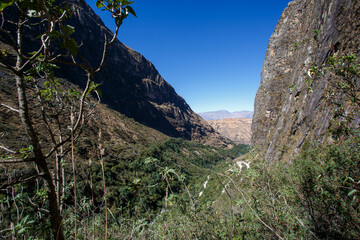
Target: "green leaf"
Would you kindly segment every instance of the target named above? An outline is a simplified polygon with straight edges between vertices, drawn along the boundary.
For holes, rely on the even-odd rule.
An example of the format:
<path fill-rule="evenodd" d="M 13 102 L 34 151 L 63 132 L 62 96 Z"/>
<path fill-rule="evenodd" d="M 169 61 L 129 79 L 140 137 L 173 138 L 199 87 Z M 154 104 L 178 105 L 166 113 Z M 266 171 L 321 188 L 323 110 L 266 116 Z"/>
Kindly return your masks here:
<path fill-rule="evenodd" d="M 79 47 L 77 43 L 74 38 L 69 38 L 64 41 L 64 45 L 66 49 L 67 48 L 74 57 L 76 57 L 78 53 L 78 49 Z"/>
<path fill-rule="evenodd" d="M 129 5 L 134 3 L 134 1 L 123 0 L 121 1 L 124 6 Z"/>
<path fill-rule="evenodd" d="M 65 25 L 61 27 L 62 30 L 65 36 L 69 36 L 73 33 L 75 32 L 75 28 L 73 26 L 69 25 Z"/>
<path fill-rule="evenodd" d="M 10 5 L 14 4 L 15 1 L 13 0 L 1 0 L 0 5 L 0 12 L 2 11 L 7 7 L 12 6 Z"/>
<path fill-rule="evenodd" d="M 358 191 L 354 189 L 348 193 L 348 195 L 349 197 L 353 195 Z"/>
<path fill-rule="evenodd" d="M 171 169 L 167 169 L 167 174 L 171 173 L 176 174 L 174 169 L 169 168 Z"/>
<path fill-rule="evenodd" d="M 115 20 L 115 22 L 118 27 L 121 26 L 122 23 L 124 18 L 122 17 L 116 17 Z"/>
<path fill-rule="evenodd" d="M 128 12 L 134 16 L 137 17 L 136 13 L 135 12 L 131 6 L 126 6 L 125 8 L 127 11 Z"/>
<path fill-rule="evenodd" d="M 52 32 L 48 34 L 48 35 L 54 39 L 57 39 L 63 35 L 58 31 L 57 32 L 56 30 Z"/>
<path fill-rule="evenodd" d="M 103 7 L 103 1 L 97 1 L 96 3 L 96 7 L 99 9 Z"/>
<path fill-rule="evenodd" d="M 101 90 L 97 88 L 97 89 L 94 90 L 101 99 L 102 96 L 102 91 Z"/>
<path fill-rule="evenodd" d="M 149 157 L 144 160 L 145 161 L 145 165 L 146 164 L 152 163 L 157 161 L 157 159 L 152 157 Z"/>
<path fill-rule="evenodd" d="M 141 180 L 142 179 L 137 178 L 136 177 L 133 181 L 134 184 L 138 184 Z"/>

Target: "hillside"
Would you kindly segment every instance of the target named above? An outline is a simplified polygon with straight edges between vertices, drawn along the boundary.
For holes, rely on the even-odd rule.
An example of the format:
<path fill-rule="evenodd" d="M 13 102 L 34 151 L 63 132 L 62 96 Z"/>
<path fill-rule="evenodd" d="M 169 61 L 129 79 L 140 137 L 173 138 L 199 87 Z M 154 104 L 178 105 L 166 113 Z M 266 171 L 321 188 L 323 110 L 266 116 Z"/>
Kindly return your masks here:
<path fill-rule="evenodd" d="M 141 54 L 126 46 L 116 39 L 109 49 L 102 70 L 94 76 L 94 81 L 100 84 L 99 88 L 102 93 L 101 102 L 113 109 L 142 124 L 157 130 L 171 137 L 180 137 L 185 139 L 213 145 L 226 147 L 230 144 L 217 133 L 202 119 L 195 113 L 191 109 L 182 97 L 177 94 L 173 87 L 164 80 L 151 62 L 144 58 Z M 78 62 L 85 58 L 90 67 L 94 68 L 98 66 L 103 49 L 105 34 L 109 40 L 113 34 L 104 24 L 85 1 L 71 0 L 68 3 L 75 13 L 65 22 L 73 27 L 75 31 L 72 36 L 80 44 Z M 81 68 L 66 64 L 56 71 L 57 76 L 83 87 L 86 81 L 86 74 Z M 26 31 L 24 38 L 25 52 L 33 52 L 40 44 L 38 34 L 39 28 L 35 27 L 30 31 Z M 4 14 L 15 19 L 16 13 L 8 10 Z M 4 23 L 2 29 L 11 29 L 11 24 Z M 61 51 L 61 48 L 54 48 L 54 51 Z M 63 61 L 72 61 L 63 57 Z"/>
<path fill-rule="evenodd" d="M 226 146 L 228 143 L 223 139 L 204 121 L 195 113 L 191 109 L 184 99 L 176 93 L 173 87 L 164 80 L 151 62 L 146 59 L 139 53 L 126 46 L 117 40 L 110 49 L 102 70 L 95 78 L 96 81 L 102 84 L 100 88 L 102 92 L 102 102 L 106 104 L 111 108 L 147 126 L 162 132 L 167 135 L 173 137 L 181 137 L 185 139 L 220 146 Z M 81 1 L 71 1 L 77 9 L 75 14 L 70 23 L 75 27 L 75 38 L 82 42 L 84 47 L 80 48 L 80 52 L 88 59 L 91 64 L 96 65 L 96 56 L 99 56 L 102 50 L 99 46 L 103 46 L 103 40 L 102 36 L 104 32 L 111 34 L 100 19 L 85 2 Z M 82 75 L 78 70 L 76 75 L 72 69 L 61 72 L 66 79 L 76 83 L 81 83 L 77 76 Z"/>
<path fill-rule="evenodd" d="M 171 176 L 170 180 L 172 194 L 181 195 L 186 191 L 181 186 L 188 184 L 190 193 L 195 196 L 198 194 L 200 182 L 204 176 L 218 165 L 222 165 L 226 162 L 248 151 L 246 146 L 239 145 L 227 150 L 184 140 L 180 138 L 172 138 L 156 130 L 139 123 L 93 99 L 88 99 L 91 106 L 91 115 L 86 120 L 86 125 L 80 137 L 75 141 L 73 158 L 70 154 L 65 155 L 63 159 L 64 176 L 66 189 L 61 201 L 64 206 L 63 213 L 68 221 L 72 221 L 66 216 L 74 210 L 74 196 L 71 184 L 73 180 L 71 165 L 72 157 L 75 161 L 77 192 L 82 198 L 78 212 L 78 224 L 85 226 L 89 218 L 86 206 L 93 204 L 93 210 L 98 222 L 96 236 L 101 238 L 103 233 L 103 215 L 96 209 L 103 209 L 102 160 L 103 160 L 107 193 L 107 203 L 111 213 L 128 219 L 132 219 L 141 216 L 150 221 L 160 212 L 169 187 L 164 178 L 164 168 L 179 175 L 179 179 L 175 176 Z M 17 106 L 17 96 L 13 78 L 8 71 L 0 68 L 0 101 L 2 105 L 0 111 L 1 146 L 5 146 L 9 149 L 28 149 L 28 138 L 24 131 L 18 114 L 5 106 Z M 37 173 L 32 164 L 20 163 L 13 165 L 1 164 L 0 184 L 1 198 L 3 202 L 12 186 L 9 182 L 21 182 L 18 195 L 16 202 L 38 204 L 42 204 L 38 197 L 37 189 L 32 188 L 38 183 L 32 176 Z M 48 215 L 36 218 L 37 209 L 28 204 L 20 207 L 31 219 L 36 219 L 38 225 L 32 225 L 31 230 L 25 233 L 19 233 L 19 235 L 46 237 L 41 234 L 52 234 L 44 227 L 48 219 Z M 32 107 L 30 111 L 44 149 L 48 151 L 52 140 L 47 131 L 42 118 L 40 110 Z M 0 236 L 9 236 L 9 232 L 6 228 L 13 220 L 9 218 L 5 218 L 0 225 L 4 230 Z M 128 236 L 131 224 L 123 224 L 123 234 L 119 228 L 116 232 L 116 237 Z M 77 86 L 64 80 L 59 80 L 63 87 L 78 90 Z M 51 159 L 48 164 L 52 172 L 57 176 L 55 159 Z M 7 152 L 2 147 L 0 151 L 2 160 L 7 159 Z M 11 203 L 9 208 L 5 207 L 4 212 L 11 214 L 13 208 Z M 72 146 L 66 144 L 63 149 L 68 149 Z M 36 99 L 29 91 L 30 99 Z M 35 101 L 31 100 L 30 105 L 34 106 Z M 93 202 L 89 201 L 93 193 Z M 67 124 L 69 119 L 62 119 Z"/>
<path fill-rule="evenodd" d="M 226 119 L 216 120 L 211 120 L 207 122 L 218 132 L 223 136 L 228 138 L 237 144 L 245 144 L 249 145 L 250 144 L 251 136 L 251 127 L 252 119 L 244 118 L 230 118 Z"/>

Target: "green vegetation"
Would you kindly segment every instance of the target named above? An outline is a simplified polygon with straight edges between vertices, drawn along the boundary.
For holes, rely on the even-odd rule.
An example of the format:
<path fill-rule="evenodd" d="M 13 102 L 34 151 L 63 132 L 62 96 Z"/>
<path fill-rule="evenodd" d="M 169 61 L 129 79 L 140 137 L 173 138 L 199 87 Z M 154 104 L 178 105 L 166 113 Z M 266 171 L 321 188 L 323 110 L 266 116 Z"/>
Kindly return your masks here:
<path fill-rule="evenodd" d="M 50 217 L 52 232 L 52 237 L 60 240 L 65 239 L 63 228 L 63 216 L 62 212 L 65 203 L 61 201 L 65 196 L 65 191 L 67 187 L 65 172 L 65 156 L 71 153 L 71 161 L 73 173 L 75 232 L 74 238 L 77 239 L 77 210 L 75 166 L 74 159 L 74 145 L 81 133 L 91 112 L 92 107 L 89 98 L 92 92 L 100 93 L 96 90 L 98 84 L 93 83 L 93 77 L 102 69 L 108 48 L 113 44 L 117 37 L 118 31 L 123 21 L 130 14 L 136 16 L 134 10 L 129 6 L 133 3 L 126 0 L 98 0 L 96 4 L 98 8 L 102 8 L 112 13 L 117 27 L 115 32 L 108 41 L 106 34 L 103 36 L 105 40 L 103 46 L 97 46 L 103 49 L 98 66 L 93 66 L 80 54 L 79 45 L 73 37 L 74 27 L 65 23 L 72 16 L 75 10 L 68 5 L 66 1 L 7 0 L 0 3 L 1 20 L 0 37 L 1 42 L 0 63 L 2 68 L 12 73 L 16 89 L 18 102 L 15 107 L 2 103 L 3 106 L 16 113 L 21 121 L 24 137 L 27 138 L 26 145 L 10 149 L 5 146 L 0 146 L 5 153 L 1 160 L 1 164 L 19 164 L 27 162 L 33 163 L 36 170 L 34 174 L 25 179 L 20 178 L 14 181 L 8 176 L 9 186 L 5 187 L 5 192 L 9 192 L 8 188 L 20 182 L 35 179 L 43 182 L 37 188 L 36 194 L 42 189 L 46 196 L 47 206 L 46 210 Z M 54 68 L 58 68 L 60 64 L 80 67 L 86 73 L 87 79 L 85 87 L 82 91 L 62 91 L 59 82 L 54 75 Z M 27 234 L 26 228 L 33 222 L 24 222 L 24 216 L 17 209 L 15 222 L 10 219 L 9 227 L 13 237 L 20 231 Z M 29 33 L 34 35 L 36 40 L 26 49 L 23 37 Z M 18 224 L 26 226 L 25 230 L 17 231 Z M 55 169 L 50 169 L 54 158 L 56 163 Z M 3 48 L 4 44 L 9 49 Z"/>
<path fill-rule="evenodd" d="M 359 199 L 360 181 L 360 157 L 359 153 L 360 135 L 356 134 L 351 138 L 337 142 L 329 146 L 323 146 L 309 143 L 303 150 L 299 157 L 293 159 L 293 163 L 282 163 L 271 164 L 259 159 L 254 161 L 253 167 L 246 173 L 246 178 L 239 184 L 247 196 L 248 200 L 254 211 L 245 211 L 244 222 L 253 227 L 247 229 L 247 234 L 253 238 L 263 238 L 267 239 L 280 236 L 285 239 L 358 239 L 360 235 L 359 229 L 360 219 Z M 261 223 L 256 216 L 256 213 L 267 226 Z"/>
<path fill-rule="evenodd" d="M 104 226 L 108 226 L 107 234 L 111 239 L 143 237 L 145 239 L 153 238 L 154 234 L 150 230 L 164 236 L 163 232 L 159 233 L 160 229 L 163 229 L 164 217 L 169 224 L 166 235 L 170 234 L 174 237 L 181 231 L 180 222 L 171 222 L 182 220 L 191 225 L 195 224 L 194 213 L 199 221 L 200 218 L 208 218 L 207 214 L 212 212 L 213 216 L 210 220 L 215 227 L 219 219 L 211 205 L 206 207 L 209 197 L 200 201 L 198 195 L 203 188 L 202 184 L 206 180 L 206 176 L 221 168 L 226 170 L 228 162 L 249 150 L 247 145 L 239 145 L 229 150 L 220 149 L 180 139 L 172 138 L 146 148 L 139 153 L 130 155 L 120 147 L 106 148 L 104 159 L 108 220 L 105 216 L 104 191 L 101 164 L 97 160 L 90 163 L 85 161 L 77 162 L 76 185 L 77 206 L 75 218 L 75 207 L 74 182 L 70 173 L 67 177 L 68 183 L 62 201 L 64 205 L 62 212 L 64 219 L 64 234 L 66 238 L 74 235 L 74 225 L 77 220 L 77 236 L 81 239 L 94 235 L 95 239 L 102 239 L 105 234 Z M 35 238 L 43 238 L 51 232 L 47 210 L 46 192 L 39 180 L 34 179 L 19 184 L 9 192 L 2 194 L 0 203 L 3 210 L 1 226 L 5 236 Z M 11 222 L 18 218 L 24 226 L 11 228 Z M 13 169 L 10 175 L 22 175 L 26 174 L 23 170 Z M 70 163 L 65 166 L 65 172 L 71 173 L 72 167 Z M 199 224 L 187 229 L 189 231 L 198 231 Z M 221 230 L 225 234 L 225 226 L 218 226 Z M 206 227 L 207 231 L 213 230 L 210 225 Z M 221 222 L 228 221 L 224 215 Z M 196 233 L 190 233 L 194 236 L 203 236 Z M 203 225 L 208 224 L 204 219 Z M 26 227 L 26 231 L 19 230 Z M 28 202 L 34 204 L 29 206 Z M 173 228 L 177 228 L 176 233 Z M 182 217 L 178 218 L 181 213 Z"/>
<path fill-rule="evenodd" d="M 332 55 L 324 65 L 311 67 L 307 83 L 310 93 L 318 77 L 328 77 L 329 83 L 328 102 L 337 106 L 330 132 L 333 141 L 326 145 L 309 141 L 298 156 L 283 163 L 266 161 L 260 152 L 249 152 L 249 146 L 238 145 L 231 149 L 224 150 L 179 139 L 170 138 L 150 146 L 134 142 L 109 145 L 103 144 L 103 138 L 111 138 L 100 132 L 97 139 L 80 135 L 90 131 L 86 124 L 91 112 L 92 101 L 89 96 L 91 92 L 96 92 L 97 85 L 92 80 L 92 76 L 100 71 L 107 49 L 116 37 L 104 43 L 104 54 L 97 69 L 76 61 L 80 54 L 77 43 L 71 36 L 74 30 L 71 26 L 63 25 L 62 21 L 69 17 L 67 6 L 57 6 L 54 1 L 9 1 L 1 1 L 0 10 L 13 6 L 19 14 L 15 25 L 18 43 L 11 46 L 12 36 L 2 29 L 1 39 L 9 42 L 10 49 L 2 48 L 0 56 L 1 67 L 14 74 L 18 96 L 18 109 L 1 104 L 18 115 L 24 130 L 20 141 L 11 140 L 13 144 L 17 143 L 14 150 L 1 145 L 0 163 L 6 166 L 1 169 L 0 182 L 0 237 L 11 239 L 206 239 L 360 239 L 360 132 L 353 126 L 359 111 L 359 59 L 355 53 L 341 56 Z M 64 61 L 57 56 L 52 56 L 49 48 L 56 41 L 65 56 L 71 56 L 73 65 L 81 66 L 89 77 L 84 90 L 68 89 L 52 74 L 56 64 Z M 47 25 L 46 31 L 39 35 L 41 46 L 30 54 L 24 53 L 21 42 L 24 26 L 29 23 Z M 136 15 L 128 0 L 97 1 L 96 6 L 112 12 L 118 29 L 128 14 Z M 12 131 L 11 126 L 1 126 L 4 131 Z M 241 163 L 250 164 L 250 168 L 236 166 Z M 321 32 L 320 28 L 314 32 L 316 40 Z M 299 42 L 295 47 L 305 43 Z"/>

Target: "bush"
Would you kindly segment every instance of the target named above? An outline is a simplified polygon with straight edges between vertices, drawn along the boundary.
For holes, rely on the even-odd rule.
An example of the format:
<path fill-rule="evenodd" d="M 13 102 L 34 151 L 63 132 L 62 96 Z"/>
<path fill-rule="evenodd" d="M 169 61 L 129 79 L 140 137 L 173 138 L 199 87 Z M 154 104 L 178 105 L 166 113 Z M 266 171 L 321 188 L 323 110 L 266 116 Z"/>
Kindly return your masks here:
<path fill-rule="evenodd" d="M 287 239 L 360 239 L 360 203 L 359 199 L 360 185 L 360 134 L 354 134 L 353 136 L 330 145 L 324 146 L 313 144 L 307 144 L 300 155 L 291 163 L 278 163 L 272 164 L 259 160 L 254 160 L 252 167 L 247 173 L 246 178 L 242 183 L 242 188 L 252 209 L 247 208 L 244 212 L 245 218 L 245 228 L 251 237 L 271 238 L 281 236 Z"/>

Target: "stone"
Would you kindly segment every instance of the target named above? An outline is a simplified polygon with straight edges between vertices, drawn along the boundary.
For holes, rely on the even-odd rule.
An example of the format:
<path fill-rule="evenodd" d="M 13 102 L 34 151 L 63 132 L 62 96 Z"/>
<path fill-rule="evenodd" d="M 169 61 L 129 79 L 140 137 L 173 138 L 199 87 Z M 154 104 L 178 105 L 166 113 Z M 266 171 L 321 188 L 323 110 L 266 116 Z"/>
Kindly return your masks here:
<path fill-rule="evenodd" d="M 356 0 L 293 0 L 284 11 L 269 42 L 261 75 L 261 83 L 256 95 L 252 128 L 252 137 L 251 144 L 265 152 L 265 157 L 270 161 L 283 159 L 288 160 L 299 152 L 306 141 L 317 141 L 321 143 L 325 143 L 330 141 L 328 132 L 333 115 L 334 107 L 326 101 L 326 96 L 329 85 L 326 77 L 322 76 L 311 82 L 308 74 L 311 64 L 322 65 L 330 54 L 334 52 L 344 53 L 353 52 L 359 54 L 360 18 L 360 2 Z"/>

